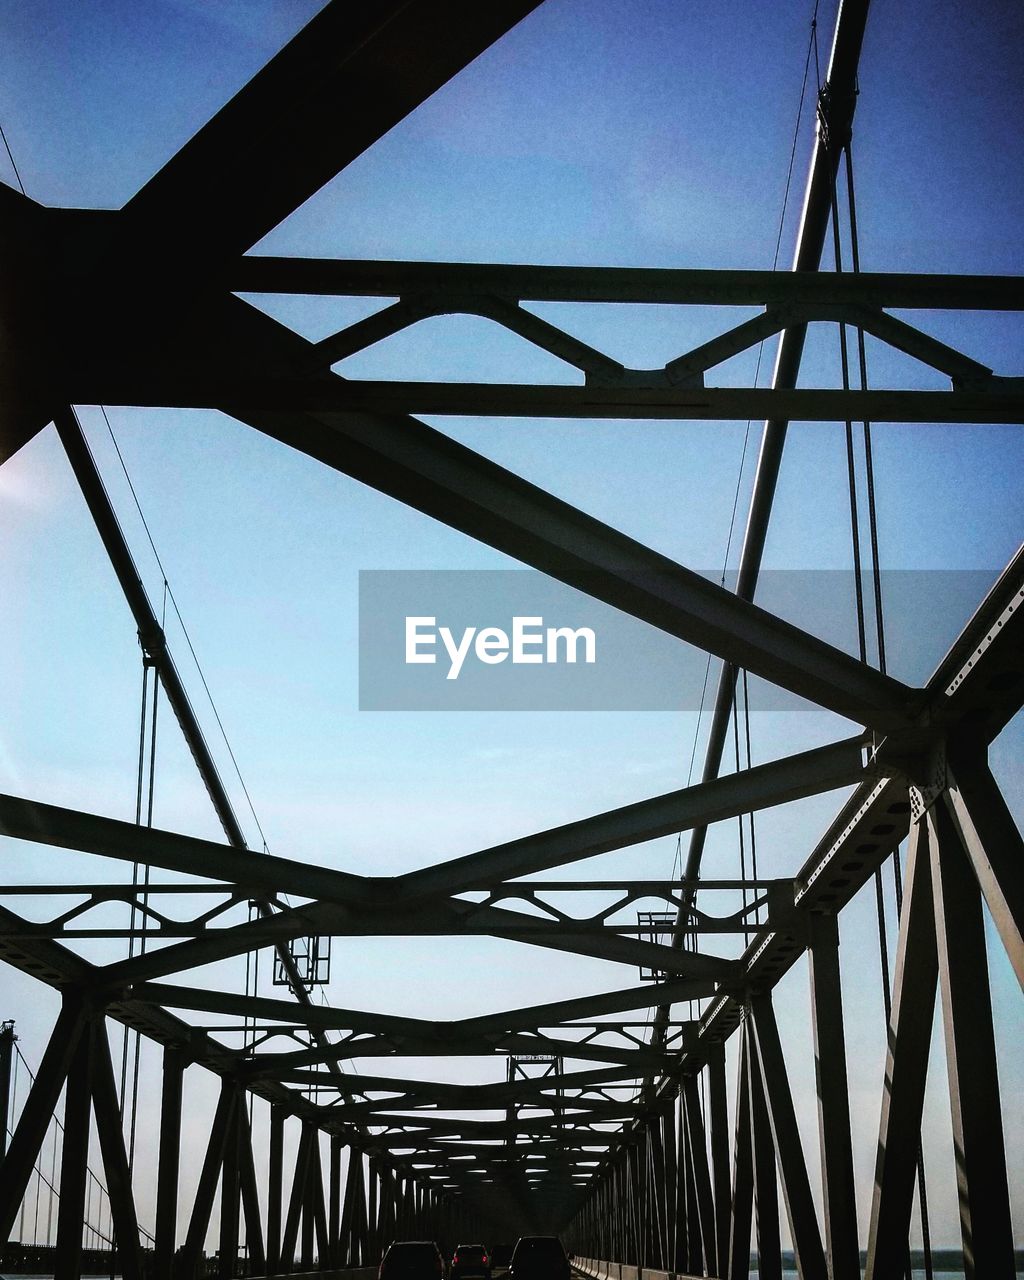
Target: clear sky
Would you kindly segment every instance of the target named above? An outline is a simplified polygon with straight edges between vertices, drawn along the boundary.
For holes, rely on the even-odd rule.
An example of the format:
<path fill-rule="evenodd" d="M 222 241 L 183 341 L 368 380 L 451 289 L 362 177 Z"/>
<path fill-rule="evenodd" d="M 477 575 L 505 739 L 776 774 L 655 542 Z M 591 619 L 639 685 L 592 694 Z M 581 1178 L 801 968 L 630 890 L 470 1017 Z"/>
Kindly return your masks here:
<path fill-rule="evenodd" d="M 692 713 L 370 713 L 357 710 L 357 582 L 360 569 L 515 569 L 514 562 L 215 413 L 112 409 L 109 417 L 270 846 L 280 854 L 365 873 L 394 874 L 685 784 L 699 724 Z M 253 251 L 334 257 L 750 268 L 772 267 L 810 32 L 810 1 L 549 0 L 313 198 Z M 0 0 L 0 117 L 27 193 L 44 204 L 117 208 L 321 6 L 304 0 Z M 854 139 L 863 268 L 876 270 L 1021 273 L 1024 154 L 1024 15 L 1011 1 L 874 0 L 865 41 Z M 127 819 L 134 815 L 140 663 L 134 628 L 51 427 L 0 470 L 0 789 Z M 692 568 L 734 565 L 761 424 L 739 424 L 437 419 L 431 424 Z M 1000 570 L 1020 543 L 1024 441 L 1019 426 L 878 426 L 875 452 L 882 564 L 900 570 Z M 330 1000 L 347 1006 L 447 1018 L 631 984 L 633 971 L 508 944 L 454 941 L 336 941 Z M 771 568 L 848 568 L 851 556 L 842 427 L 807 423 L 790 430 L 765 558 Z M 432 319 L 343 364 L 348 377 L 571 382 L 565 367 L 481 319 Z M 866 1187 L 877 1133 L 883 1032 L 872 902 L 863 893 L 843 917 L 857 1170 Z M 535 309 L 628 364 L 652 368 L 734 322 L 733 311 L 552 305 Z M 161 726 L 155 820 L 160 827 L 219 838 L 206 795 L 168 714 Z M 996 941 L 991 950 L 1007 1121 L 1022 1232 L 1021 1024 L 1019 997 Z M 1020 316 L 935 314 L 910 317 L 1000 373 L 1023 375 Z M 936 1240 L 957 1240 L 941 1038 L 936 1040 L 925 1134 Z M 764 871 L 792 874 L 841 802 L 836 794 L 757 819 Z M 155 605 L 163 585 L 98 409 L 80 414 Z M 758 713 L 755 693 L 752 752 L 759 761 L 851 732 L 825 713 Z M 5 971 L 0 1017 L 16 1017 L 25 1055 L 37 1062 L 56 1008 L 54 996 Z M 3 881 L 104 878 L 124 869 L 5 842 Z M 377 307 L 376 301 L 251 299 L 307 336 L 321 337 Z M 779 989 L 780 1016 L 797 1046 L 791 1068 L 798 1097 L 813 1097 L 805 970 L 798 965 Z M 778 264 L 789 265 L 812 140 L 813 56 Z M 595 874 L 668 876 L 676 843 L 667 839 L 597 861 Z M 1024 814 L 1024 758 L 1019 717 L 994 747 L 993 762 L 1019 820 Z M 939 376 L 869 343 L 869 374 L 875 386 L 941 387 Z M 246 807 L 173 616 L 169 639 L 241 812 Z M 836 335 L 829 329 L 808 341 L 804 385 L 837 385 Z M 739 872 L 735 823 L 713 829 L 704 868 L 726 876 Z M 935 660 L 965 620 L 951 590 L 930 622 Z M 820 0 L 817 29 L 824 74 L 836 5 Z M 722 383 L 751 384 L 751 353 L 720 369 Z M 818 1167 L 813 1111 L 801 1111 L 811 1169 Z M 913 621 L 897 595 L 886 603 L 895 630 Z M 238 963 L 209 973 L 211 983 L 239 983 Z M 492 1079 L 495 1067 L 470 1061 L 452 1070 Z M 144 1090 L 155 1099 L 155 1055 L 145 1060 Z M 247 810 L 241 814 L 252 846 L 261 844 Z"/>

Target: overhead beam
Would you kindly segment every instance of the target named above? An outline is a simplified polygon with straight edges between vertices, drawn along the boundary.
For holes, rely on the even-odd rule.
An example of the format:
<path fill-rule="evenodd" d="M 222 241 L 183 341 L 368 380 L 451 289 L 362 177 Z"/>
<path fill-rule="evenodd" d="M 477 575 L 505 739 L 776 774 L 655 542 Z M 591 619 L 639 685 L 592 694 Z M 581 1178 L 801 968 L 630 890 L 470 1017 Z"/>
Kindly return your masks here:
<path fill-rule="evenodd" d="M 483 6 L 470 0 L 332 0 L 129 201 L 124 210 L 126 244 L 161 245 L 175 259 L 201 263 L 244 252 L 533 9 L 540 0 L 491 0 Z"/>
<path fill-rule="evenodd" d="M 569 1019 L 648 1007 L 653 999 L 672 1003 L 690 1000 L 697 984 L 683 978 L 514 1010 L 472 1017 L 450 1022 L 427 1022 L 388 1015 L 314 1005 L 302 1012 L 303 1019 L 315 1027 L 374 1032 L 410 1028 L 423 1036 L 430 1027 L 435 1039 L 490 1034 L 502 1035 L 514 1031 L 557 1025 Z M 127 990 L 122 1001 L 226 1014 L 274 1019 L 294 1024 L 298 1010 L 289 1001 L 159 983 L 144 983 Z"/>
<path fill-rule="evenodd" d="M 914 692 L 854 659 L 598 521 L 421 422 L 402 414 L 266 412 L 244 410 L 229 396 L 214 405 L 288 445 L 633 616 L 864 725 L 883 730 L 906 725 Z M 237 299 L 226 301 L 217 322 L 238 348 L 272 351 L 278 364 L 295 370 L 301 383 L 327 396 L 348 385 L 330 375 L 317 379 L 307 373 L 317 365 L 314 346 Z"/>
<path fill-rule="evenodd" d="M 632 1067 L 616 1066 L 540 1077 L 518 1078 L 510 1082 L 505 1081 L 475 1084 L 429 1081 L 364 1074 L 348 1076 L 353 1093 L 387 1092 L 460 1104 L 463 1100 L 480 1102 L 490 1099 L 523 1099 L 541 1096 L 554 1090 L 571 1089 L 590 1089 L 596 1086 L 635 1081 L 640 1075 L 654 1074 L 650 1069 L 639 1071 Z M 282 1073 L 278 1078 L 287 1078 L 298 1084 L 327 1080 L 320 1072 L 296 1070 Z M 380 1105 L 391 1107 L 392 1099 L 376 1099 Z M 566 1097 L 566 1107 L 582 1100 Z"/>
<path fill-rule="evenodd" d="M 237 259 L 228 269 L 227 284 L 235 292 L 395 298 L 427 294 L 494 296 L 524 302 L 563 302 L 750 306 L 840 303 L 902 309 L 1024 310 L 1024 276 L 905 273 L 846 273 L 805 271 L 731 270 L 396 261 L 250 256 Z"/>
<path fill-rule="evenodd" d="M 332 1045 L 329 1050 L 314 1048 L 287 1052 L 261 1053 L 250 1058 L 246 1071 L 252 1077 L 319 1064 L 329 1055 L 345 1061 L 359 1058 L 446 1057 L 492 1056 L 496 1052 L 515 1054 L 546 1054 L 571 1059 L 658 1068 L 667 1071 L 674 1068 L 677 1060 L 674 1055 L 625 1046 L 616 1046 L 525 1034 L 511 1034 L 497 1040 L 492 1036 L 461 1037 L 446 1035 L 443 1040 L 404 1032 L 400 1036 L 370 1035 Z"/>
<path fill-rule="evenodd" d="M 104 971 L 106 980 L 113 984 L 144 981 L 176 974 L 188 969 L 303 936 L 487 936 L 694 978 L 721 979 L 729 974 L 731 961 L 693 951 L 684 955 L 662 944 L 619 935 L 614 929 L 535 916 L 522 912 L 456 900 L 411 906 L 361 905 L 358 910 L 332 902 L 317 902 L 281 911 L 271 917 L 196 931 L 195 938 L 110 964 Z"/>
<path fill-rule="evenodd" d="M 655 798 L 404 875 L 396 882 L 395 889 L 405 899 L 491 887 L 498 881 L 514 878 L 691 828 L 699 823 L 719 821 L 787 801 L 856 783 L 863 775 L 863 740 L 855 737 Z"/>
<path fill-rule="evenodd" d="M 342 903 L 357 902 L 368 895 L 366 878 L 232 847 L 219 843 L 82 812 L 19 797 L 0 795 L 0 834 L 14 838 L 131 862 L 140 862 L 189 875 L 206 876 L 229 881 L 258 893 L 303 892 Z"/>
<path fill-rule="evenodd" d="M 255 854 L 212 842 L 9 795 L 0 795 L 0 833 L 21 839 L 223 880 L 263 893 L 293 892 L 323 899 L 342 908 L 401 901 L 406 903 L 490 885 L 502 879 L 566 863 L 684 829 L 698 821 L 714 821 L 856 782 L 863 770 L 862 739 L 857 737 L 781 759 L 710 783 L 677 791 L 403 876 L 373 879 L 265 854 Z M 463 904 L 465 910 L 501 922 L 501 927 L 526 931 L 536 926 L 512 912 Z M 264 933 L 274 929 L 274 922 L 266 922 Z"/>
<path fill-rule="evenodd" d="M 983 389 L 939 391 L 750 388 L 721 386 L 697 388 L 657 385 L 657 370 L 650 378 L 655 385 L 586 385 L 385 381 L 244 376 L 226 374 L 152 373 L 97 369 L 94 365 L 88 376 L 75 377 L 65 385 L 74 402 L 205 409 L 229 406 L 233 416 L 245 418 L 265 412 L 308 412 L 325 419 L 327 425 L 342 429 L 348 424 L 337 420 L 337 415 L 370 414 L 579 420 L 738 421 L 768 417 L 815 423 L 839 423 L 850 420 L 905 424 L 1019 424 L 1024 418 L 1024 378 L 992 378 Z"/>

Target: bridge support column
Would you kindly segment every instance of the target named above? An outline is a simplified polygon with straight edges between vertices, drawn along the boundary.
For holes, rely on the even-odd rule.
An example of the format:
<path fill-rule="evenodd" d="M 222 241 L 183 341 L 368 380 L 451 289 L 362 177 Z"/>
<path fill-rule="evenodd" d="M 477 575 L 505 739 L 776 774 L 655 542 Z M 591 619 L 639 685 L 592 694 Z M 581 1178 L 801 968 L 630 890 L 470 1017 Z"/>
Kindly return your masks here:
<path fill-rule="evenodd" d="M 824 1255 L 780 1037 L 770 994 L 756 994 L 751 1003 L 753 1028 L 772 1137 L 790 1229 L 801 1277 L 805 1280 L 828 1280 Z"/>
<path fill-rule="evenodd" d="M 381 1186 L 379 1174 L 375 1173 L 368 1160 L 365 1165 L 361 1154 L 358 1161 L 354 1205 L 353 1257 L 359 1257 L 362 1265 L 370 1265 L 379 1260 L 387 1244 L 379 1230 L 379 1218 L 381 1195 Z M 369 1178 L 369 1198 L 366 1189 L 367 1170 Z"/>
<path fill-rule="evenodd" d="M 686 1139 L 681 1098 L 677 1098 L 673 1108 L 673 1122 L 676 1132 L 676 1170 L 675 1193 L 673 1201 L 675 1222 L 675 1240 L 673 1262 L 673 1270 L 680 1272 L 689 1271 L 689 1240 L 690 1224 L 687 1217 L 686 1154 Z"/>
<path fill-rule="evenodd" d="M 251 1129 L 244 1091 L 240 1091 L 238 1103 L 239 1159 L 239 1173 L 241 1201 L 246 1227 L 246 1243 L 249 1269 L 252 1274 L 260 1275 L 266 1268 L 266 1262 L 258 1190 L 252 1144 Z"/>
<path fill-rule="evenodd" d="M 757 1043 L 752 1027 L 752 1015 L 748 1007 L 743 1029 L 747 1039 L 747 1056 L 751 1121 L 752 1157 L 755 1198 L 755 1215 L 759 1280 L 782 1280 L 781 1242 L 777 1176 L 774 1148 Z"/>
<path fill-rule="evenodd" d="M 233 1276 L 237 1260 L 239 1237 L 239 1109 L 244 1105 L 241 1090 L 235 1086 L 231 1117 L 225 1139 L 224 1155 L 221 1170 L 221 1182 L 218 1277 L 222 1280 L 229 1280 Z"/>
<path fill-rule="evenodd" d="M 140 1240 L 130 1171 L 125 1146 L 105 1019 L 102 1013 L 93 1024 L 91 1039 L 91 1085 L 97 1130 L 103 1161 L 117 1251 L 123 1280 L 138 1280 L 141 1275 Z"/>
<path fill-rule="evenodd" d="M 217 1185 L 224 1159 L 225 1149 L 236 1101 L 236 1091 L 233 1081 L 223 1079 L 206 1152 L 184 1246 L 184 1263 L 186 1274 L 196 1274 L 209 1227 Z"/>
<path fill-rule="evenodd" d="M 709 1275 L 717 1275 L 718 1269 L 717 1239 L 713 1196 L 707 1144 L 696 1077 L 689 1076 L 684 1079 L 682 1090 L 685 1129 L 690 1160 L 694 1175 L 694 1182 L 697 1236 L 700 1241 L 702 1256 L 702 1270 Z"/>
<path fill-rule="evenodd" d="M 267 1275 L 274 1275 L 279 1269 L 281 1250 L 281 1215 L 282 1193 L 284 1109 L 279 1105 L 272 1103 L 270 1121 L 266 1255 Z"/>
<path fill-rule="evenodd" d="M 1024 840 L 985 761 L 977 758 L 969 762 L 953 761 L 955 776 L 949 779 L 949 790 L 944 798 L 1019 982 L 1024 989 Z"/>
<path fill-rule="evenodd" d="M 340 1246 L 341 1226 L 341 1184 L 342 1142 L 339 1135 L 333 1133 L 330 1138 L 330 1155 L 328 1211 L 329 1257 L 331 1267 L 339 1269 L 342 1265 Z"/>
<path fill-rule="evenodd" d="M 350 1147 L 348 1172 L 346 1180 L 342 1207 L 339 1237 L 339 1266 L 348 1267 L 360 1265 L 362 1258 L 359 1235 L 356 1224 L 355 1212 L 356 1200 L 356 1180 L 361 1170 L 362 1154 Z M 371 1188 L 375 1176 L 371 1168 Z"/>
<path fill-rule="evenodd" d="M 713 1172 L 717 1253 L 720 1270 L 724 1272 L 729 1257 L 730 1184 L 727 1087 L 724 1044 L 719 1044 L 710 1056 L 708 1066 L 708 1090 L 710 1145 Z"/>
<path fill-rule="evenodd" d="M 7 1150 L 7 1134 L 9 1123 L 10 1101 L 14 1048 L 17 1038 L 14 1032 L 14 1021 L 9 1021 L 0 1025 L 0 1160 L 1 1162 Z"/>
<path fill-rule="evenodd" d="M 671 1108 L 661 1116 L 661 1122 L 664 1173 L 663 1178 L 664 1233 L 663 1244 L 666 1270 L 676 1270 L 676 1237 L 677 1231 L 676 1192 L 678 1173 L 678 1154 L 676 1136 L 676 1112 L 677 1102 L 673 1102 Z M 600 1230 L 600 1217 L 594 1217 L 594 1224 L 598 1234 Z M 598 1252 L 586 1256 L 607 1257 L 612 1255 Z M 593 1241 L 593 1247 L 600 1247 L 599 1237 Z"/>
<path fill-rule="evenodd" d="M 838 918 L 832 913 L 814 912 L 809 919 L 809 945 L 812 1015 L 814 1038 L 820 1150 L 823 1186 L 826 1240 L 830 1280 L 860 1280 L 861 1275 L 855 1198 L 848 1081 L 841 983 L 840 979 Z"/>
<path fill-rule="evenodd" d="M 936 926 L 938 967 L 952 1115 L 965 1272 L 968 1280 L 1014 1280 L 1015 1264 L 982 905 L 978 883 L 947 808 L 940 799 L 927 813 Z"/>
<path fill-rule="evenodd" d="M 279 1269 L 286 1272 L 292 1269 L 295 1259 L 295 1252 L 299 1237 L 299 1228 L 307 1180 L 312 1132 L 311 1126 L 305 1123 L 302 1126 L 297 1152 L 279 1261 Z"/>
<path fill-rule="evenodd" d="M 320 1131 L 313 1126 L 311 1148 L 311 1156 L 308 1174 L 308 1203 L 315 1233 L 316 1255 L 322 1262 L 328 1258 L 330 1246 L 325 1202 L 323 1172 L 320 1142 Z M 311 1268 L 313 1260 L 311 1255 L 310 1260 Z"/>
<path fill-rule="evenodd" d="M 299 1247 L 299 1268 L 304 1271 L 312 1270 L 314 1261 L 315 1217 L 314 1201 L 315 1195 L 314 1180 L 314 1161 L 318 1135 L 313 1127 L 309 1124 L 308 1158 L 305 1165 L 304 1180 L 301 1192 L 301 1209 Z"/>
<path fill-rule="evenodd" d="M 727 1272 L 728 1280 L 746 1280 L 749 1275 L 749 1263 L 753 1210 L 753 1180 L 751 1114 L 747 1036 L 745 1025 L 739 1034 L 739 1060 L 736 1096 L 734 1155 L 734 1179 L 732 1188 Z"/>
<path fill-rule="evenodd" d="M 168 1045 L 163 1052 L 163 1065 L 156 1207 L 154 1273 L 155 1280 L 171 1280 L 174 1253 L 176 1245 L 183 1078 L 185 1066 L 185 1057 L 181 1050 Z"/>
<path fill-rule="evenodd" d="M 918 821 L 911 829 L 893 992 L 865 1276 L 865 1280 L 879 1280 L 901 1274 L 906 1265 L 915 1176 L 917 1166 L 928 1058 L 935 1007 L 938 970 L 927 824 Z"/>
<path fill-rule="evenodd" d="M 90 1086 L 93 1061 L 93 1027 L 88 1023 L 79 1038 L 67 1077 L 65 1103 L 54 1280 L 80 1280 L 81 1270 L 91 1112 Z"/>

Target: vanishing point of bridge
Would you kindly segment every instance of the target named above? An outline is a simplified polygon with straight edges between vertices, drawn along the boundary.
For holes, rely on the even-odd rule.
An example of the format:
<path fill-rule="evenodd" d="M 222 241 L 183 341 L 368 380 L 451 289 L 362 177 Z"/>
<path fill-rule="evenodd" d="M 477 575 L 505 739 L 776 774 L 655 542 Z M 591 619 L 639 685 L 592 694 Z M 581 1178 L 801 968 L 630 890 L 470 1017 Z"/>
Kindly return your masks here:
<path fill-rule="evenodd" d="M 59 807 L 36 795 L 0 795 L 4 839 L 74 852 L 83 872 L 73 883 L 0 886 L 0 958 L 60 994 L 60 1012 L 30 1080 L 12 1026 L 0 1032 L 0 1217 L 8 1264 L 26 1244 L 26 1207 L 48 1195 L 48 1265 L 65 1278 L 112 1251 L 123 1277 L 264 1274 L 374 1266 L 387 1240 L 559 1234 L 589 1273 L 727 1276 L 782 1276 L 784 1242 L 801 1277 L 884 1280 L 907 1274 L 912 1218 L 927 1208 L 921 1133 L 934 1016 L 941 1009 L 964 1272 L 983 1280 L 1014 1276 L 1014 1252 L 987 947 L 994 938 L 1024 981 L 1024 845 L 988 764 L 988 749 L 1024 703 L 1024 553 L 1010 561 L 925 685 L 911 688 L 866 659 L 864 603 L 858 659 L 753 603 L 788 423 L 835 421 L 869 439 L 869 423 L 1019 423 L 1024 417 L 1024 377 L 1002 376 L 891 311 L 1024 311 L 1021 278 L 859 272 L 850 143 L 867 0 L 843 0 L 817 99 L 818 122 L 792 271 L 724 271 L 246 257 L 252 245 L 537 6 L 537 0 L 333 0 L 118 212 L 46 208 L 10 187 L 0 189 L 5 258 L 0 365 L 0 463 L 42 431 L 56 431 L 139 632 L 147 705 L 170 704 L 224 832 L 220 842 L 182 836 L 146 823 L 148 723 L 143 705 L 137 823 Z M 367 876 L 251 850 L 74 409 L 80 404 L 213 409 L 714 657 L 702 780 L 692 785 L 396 877 Z M 409 415 L 764 421 L 761 446 L 734 592 L 655 552 Z M 497 938 L 621 965 L 622 983 L 586 997 L 495 1011 L 449 1023 L 331 1006 L 319 1001 L 331 938 L 413 936 Z M 856 1206 L 845 1000 L 838 955 L 844 908 L 870 883 L 900 913 L 896 953 L 886 958 L 887 1059 L 877 1092 L 878 1139 L 866 1222 Z M 445 315 L 483 316 L 582 374 L 573 385 L 344 380 L 331 366 L 425 319 Z M 754 307 L 757 314 L 656 369 L 632 369 L 534 313 L 545 302 Z M 847 796 L 813 848 L 792 848 L 788 878 L 713 879 L 701 865 L 709 825 L 842 789 Z M 855 729 L 840 741 L 727 771 L 748 674 L 847 719 Z M 235 293 L 393 299 L 382 309 L 315 343 L 269 318 Z M 792 968 L 805 962 L 817 1092 L 809 1105 L 791 1087 L 792 1054 L 772 994 Z M 572 880 L 572 863 L 681 832 L 679 875 L 666 879 Z M 218 1083 L 198 1184 L 186 1199 L 180 1176 L 185 1082 L 203 1072 Z M 140 1152 L 129 1097 L 140 1037 L 163 1052 L 158 1143 Z M 865 336 L 944 376 L 948 390 L 871 389 L 864 375 Z M 798 385 L 806 334 L 821 324 L 841 333 L 844 385 L 831 390 Z M 263 954 L 279 990 L 218 988 L 188 975 L 204 964 Z M 768 339 L 778 343 L 770 388 L 715 385 L 716 367 Z M 492 1066 L 470 1085 L 405 1076 L 401 1060 L 487 1059 Z M 98 964 L 82 944 L 122 939 L 126 957 Z M 812 1105 L 821 1148 L 811 1159 L 798 1117 Z M 119 861 L 125 874 L 111 883 L 89 877 L 96 859 Z M 143 1231 L 137 1207 L 141 1185 L 153 1186 L 154 1215 Z M 864 581 L 878 583 L 877 546 L 863 547 Z M 385 1059 L 396 1074 L 360 1071 L 360 1061 Z M 842 246 L 849 271 L 819 269 Z M 731 937 L 730 956 L 701 944 Z"/>

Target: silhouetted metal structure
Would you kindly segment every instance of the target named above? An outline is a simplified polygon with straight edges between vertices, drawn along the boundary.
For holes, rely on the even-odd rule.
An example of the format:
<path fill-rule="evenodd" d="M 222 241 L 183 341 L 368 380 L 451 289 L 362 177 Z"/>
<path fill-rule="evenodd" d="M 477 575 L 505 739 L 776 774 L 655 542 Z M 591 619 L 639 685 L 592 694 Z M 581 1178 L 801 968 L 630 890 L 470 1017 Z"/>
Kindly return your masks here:
<path fill-rule="evenodd" d="M 11 258 L 3 311 L 1 460 L 54 421 L 156 671 L 225 830 L 222 844 L 2 795 L 0 830 L 9 837 L 165 869 L 188 879 L 174 885 L 61 885 L 80 905 L 38 925 L 15 911 L 16 894 L 45 888 L 6 886 L 0 914 L 0 957 L 62 993 L 62 1010 L 1 1167 L 0 1228 L 8 1238 L 51 1116 L 66 1088 L 56 1275 L 79 1274 L 90 1125 L 100 1141 L 123 1275 L 140 1276 L 144 1263 L 107 1030 L 113 1020 L 164 1046 L 153 1275 L 196 1273 L 220 1186 L 220 1275 L 232 1274 L 243 1218 L 250 1273 L 372 1263 L 392 1235 L 454 1237 L 483 1215 L 498 1236 L 538 1227 L 562 1231 L 580 1256 L 679 1273 L 745 1277 L 754 1219 L 761 1277 L 780 1276 L 780 1188 L 802 1276 L 860 1276 L 837 923 L 843 907 L 909 836 L 866 1274 L 882 1280 L 905 1267 L 933 1007 L 942 1000 L 967 1275 L 1013 1276 L 1011 1229 L 983 925 L 985 902 L 1019 979 L 1024 979 L 1024 846 L 986 763 L 987 747 L 1024 702 L 1024 553 L 1012 561 L 924 689 L 908 687 L 752 604 L 787 422 L 800 419 L 1019 423 L 1024 417 L 1024 379 L 1004 378 L 888 313 L 888 307 L 1024 310 L 1020 278 L 817 273 L 855 100 L 854 85 L 867 3 L 853 0 L 840 9 L 793 273 L 295 260 L 244 256 L 246 250 L 534 6 L 534 0 L 334 0 L 119 212 L 46 209 L 4 187 L 0 211 Z M 703 781 L 684 789 L 397 877 L 364 877 L 249 851 L 70 404 L 215 407 L 294 448 L 724 660 Z M 767 420 L 736 593 L 731 594 L 417 421 L 408 412 Z M 625 964 L 657 978 L 580 999 L 444 1023 L 319 1006 L 296 966 L 300 938 L 489 934 Z M 331 364 L 425 317 L 451 312 L 484 316 L 585 372 L 583 387 L 346 382 Z M 747 885 L 760 895 L 748 913 L 718 924 L 694 906 L 707 824 L 848 785 L 856 790 L 789 880 Z M 630 370 L 523 308 L 538 300 L 758 305 L 764 313 L 656 370 Z M 718 778 L 738 668 L 757 675 L 863 726 L 852 738 Z M 661 898 L 669 917 L 632 930 L 599 911 L 569 916 L 544 896 L 594 890 L 590 881 L 525 881 L 520 878 L 679 830 L 693 833 L 682 880 L 599 882 L 621 894 L 616 909 Z M 849 324 L 948 375 L 947 392 L 795 389 L 807 324 Z M 809 953 L 825 1220 L 815 1210 L 771 996 L 775 983 Z M 396 297 L 396 304 L 318 343 L 308 342 L 231 295 L 233 291 Z M 222 1084 L 186 1236 L 176 1234 L 183 1074 L 188 1066 L 214 1072 Z M 359 1058 L 503 1054 L 508 1078 L 473 1087 L 339 1072 Z M 183 985 L 177 976 L 199 965 L 271 946 L 293 998 L 273 999 Z M 65 944 L 129 932 L 90 926 L 90 912 L 112 901 L 135 902 L 159 947 L 98 967 Z M 720 361 L 781 332 L 772 389 L 707 387 L 704 378 Z M 682 947 L 686 933 L 753 930 L 740 959 L 724 960 Z M 198 1011 L 257 1028 L 243 1050 L 188 1022 Z M 269 1152 L 253 1152 L 248 1096 L 271 1104 Z M 739 1036 L 735 1124 L 729 1131 L 724 1043 Z M 183 923 L 162 905 L 165 896 L 203 897 L 203 910 Z M 672 1004 L 705 1001 L 696 1021 L 672 1021 Z M 251 921 L 221 926 L 220 916 L 252 901 Z M 299 1131 L 295 1161 L 285 1169 L 285 1125 Z M 650 1038 L 636 1011 L 662 1006 Z M 515 1068 L 533 1059 L 548 1064 L 541 1075 Z"/>

